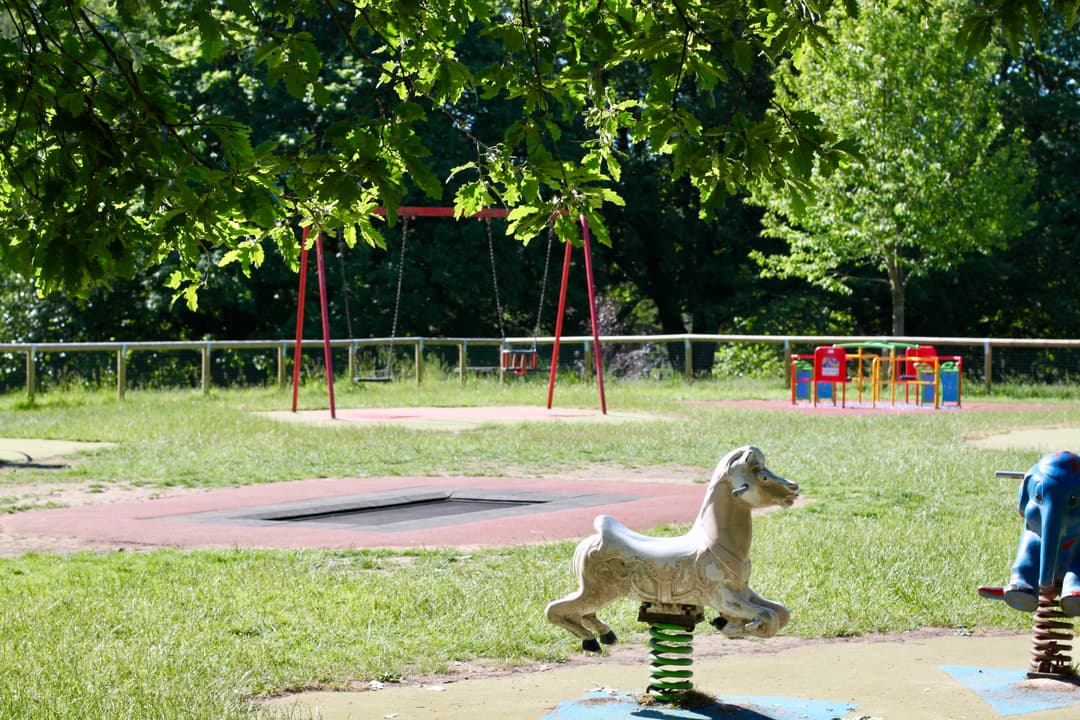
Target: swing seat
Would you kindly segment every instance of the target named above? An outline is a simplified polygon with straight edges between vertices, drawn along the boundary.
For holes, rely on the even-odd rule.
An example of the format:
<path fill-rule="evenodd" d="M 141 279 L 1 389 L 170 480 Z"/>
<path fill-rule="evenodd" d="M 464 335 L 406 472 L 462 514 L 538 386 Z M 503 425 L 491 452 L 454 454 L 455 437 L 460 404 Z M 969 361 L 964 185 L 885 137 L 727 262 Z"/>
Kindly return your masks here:
<path fill-rule="evenodd" d="M 501 370 L 514 372 L 515 374 L 523 375 L 530 371 L 534 371 L 539 369 L 539 355 L 535 347 L 525 349 L 503 348 L 501 355 Z"/>
<path fill-rule="evenodd" d="M 351 381 L 360 383 L 365 382 L 389 382 L 393 379 L 388 375 L 379 374 L 374 376 L 361 376 L 353 377 Z"/>

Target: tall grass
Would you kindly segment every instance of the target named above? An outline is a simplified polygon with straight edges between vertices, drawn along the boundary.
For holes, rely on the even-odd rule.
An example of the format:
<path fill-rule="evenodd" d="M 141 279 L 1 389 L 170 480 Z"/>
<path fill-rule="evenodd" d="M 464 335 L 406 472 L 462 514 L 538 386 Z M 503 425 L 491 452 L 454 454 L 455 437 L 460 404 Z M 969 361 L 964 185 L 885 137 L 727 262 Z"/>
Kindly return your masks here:
<path fill-rule="evenodd" d="M 782 386 L 758 383 L 609 383 L 609 405 L 618 410 L 646 410 L 658 417 L 639 421 L 492 425 L 459 433 L 372 426 L 303 427 L 263 418 L 254 411 L 287 408 L 290 396 L 278 390 L 132 393 L 122 402 L 105 393 L 45 394 L 29 404 L 17 396 L 0 397 L 0 435 L 117 442 L 62 471 L 23 470 L 0 472 L 0 483 L 75 481 L 211 487 L 340 475 L 557 473 L 605 463 L 625 467 L 695 466 L 705 479 L 720 454 L 750 441 L 765 449 L 772 469 L 799 483 L 813 503 L 761 517 L 755 524 L 753 585 L 759 592 L 787 603 L 793 609 L 792 635 L 819 637 L 939 626 L 973 630 L 1027 627 L 1029 618 L 976 597 L 977 584 L 1003 583 L 1019 531 L 1015 510 L 1015 481 L 994 478 L 994 469 L 1027 469 L 1038 457 L 1028 450 L 975 450 L 966 438 L 1028 425 L 1080 425 L 1080 403 L 1058 399 L 1050 410 L 832 416 L 721 407 L 699 402 L 734 397 L 786 397 Z M 544 604 L 572 589 L 571 543 L 477 551 L 159 551 L 144 553 L 32 554 L 0 561 L 0 718 L 252 718 L 251 698 L 312 686 L 344 687 L 350 683 L 446 669 L 454 662 L 486 657 L 503 664 L 559 660 L 576 651 L 577 642 L 542 619 Z M 542 403 L 543 383 L 504 385 L 482 381 L 460 386 L 454 383 L 345 387 L 338 390 L 339 407 L 369 406 Z M 556 389 L 557 405 L 595 406 L 595 387 L 569 383 Z M 634 642 L 635 608 L 626 600 L 604 613 L 620 635 Z M 323 388 L 309 384 L 300 395 L 305 408 L 326 403 Z"/>

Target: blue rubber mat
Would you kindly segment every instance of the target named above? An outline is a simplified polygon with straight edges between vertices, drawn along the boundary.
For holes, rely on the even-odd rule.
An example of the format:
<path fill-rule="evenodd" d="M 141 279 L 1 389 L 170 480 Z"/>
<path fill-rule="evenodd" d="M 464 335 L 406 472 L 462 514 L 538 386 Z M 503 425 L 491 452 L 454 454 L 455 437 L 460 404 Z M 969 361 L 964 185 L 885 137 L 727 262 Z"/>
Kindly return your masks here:
<path fill-rule="evenodd" d="M 845 703 L 803 699 L 751 696 L 722 696 L 714 704 L 692 709 L 681 709 L 663 705 L 643 705 L 628 693 L 593 692 L 580 699 L 560 703 L 553 712 L 540 720 L 833 720 L 853 712 L 857 706 Z"/>
<path fill-rule="evenodd" d="M 1052 709 L 1075 706 L 1080 707 L 1080 687 L 1064 683 L 1055 683 L 1050 687 L 1043 687 L 1029 682 L 1025 670 L 984 668 L 969 666 L 939 666 L 956 680 L 976 693 L 988 703 L 1003 717 L 1022 715 Z"/>

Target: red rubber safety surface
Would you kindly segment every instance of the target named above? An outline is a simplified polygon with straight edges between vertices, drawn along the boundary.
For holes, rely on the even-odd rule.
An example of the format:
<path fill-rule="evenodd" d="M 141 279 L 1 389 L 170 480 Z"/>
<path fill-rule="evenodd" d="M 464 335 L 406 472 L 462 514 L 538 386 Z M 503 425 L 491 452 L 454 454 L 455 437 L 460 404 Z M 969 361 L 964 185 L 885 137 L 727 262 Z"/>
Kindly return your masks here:
<path fill-rule="evenodd" d="M 600 514 L 612 514 L 633 529 L 642 530 L 669 523 L 689 523 L 696 517 L 706 486 L 698 483 L 588 481 L 577 478 L 381 477 L 377 478 L 330 478 L 239 487 L 143 501 L 27 511 L 0 519 L 0 531 L 12 534 L 78 538 L 85 540 L 173 547 L 317 548 L 422 548 L 502 546 L 558 541 L 583 537 L 593 532 L 593 519 Z M 207 522 L 191 515 L 246 507 L 256 512 L 260 506 L 390 492 L 413 487 L 607 494 L 632 497 L 624 502 L 470 522 L 464 514 L 460 523 L 427 529 L 392 532 L 319 527 L 317 523 L 276 523 L 271 528 L 266 524 Z"/>

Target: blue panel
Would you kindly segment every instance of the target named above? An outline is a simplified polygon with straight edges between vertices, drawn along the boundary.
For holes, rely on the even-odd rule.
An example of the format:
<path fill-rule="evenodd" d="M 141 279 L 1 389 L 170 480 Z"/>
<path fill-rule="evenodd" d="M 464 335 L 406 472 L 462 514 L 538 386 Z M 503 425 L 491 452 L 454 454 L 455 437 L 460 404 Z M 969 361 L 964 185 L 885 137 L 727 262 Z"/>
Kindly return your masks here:
<path fill-rule="evenodd" d="M 853 712 L 857 706 L 844 703 L 802 699 L 747 696 L 723 696 L 715 704 L 693 709 L 678 709 L 663 705 L 642 705 L 631 694 L 595 692 L 577 700 L 560 703 L 553 712 L 540 720 L 833 720 Z"/>
<path fill-rule="evenodd" d="M 1057 688 L 1041 689 L 1037 685 L 1027 684 L 1026 670 L 1009 670 L 964 666 L 940 666 L 942 670 L 979 695 L 1004 717 L 1031 713 L 1050 709 L 1080 706 L 1080 687 L 1056 682 Z"/>

